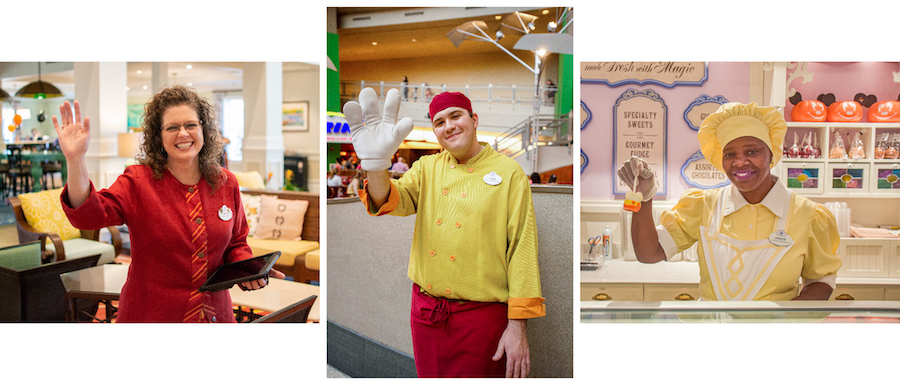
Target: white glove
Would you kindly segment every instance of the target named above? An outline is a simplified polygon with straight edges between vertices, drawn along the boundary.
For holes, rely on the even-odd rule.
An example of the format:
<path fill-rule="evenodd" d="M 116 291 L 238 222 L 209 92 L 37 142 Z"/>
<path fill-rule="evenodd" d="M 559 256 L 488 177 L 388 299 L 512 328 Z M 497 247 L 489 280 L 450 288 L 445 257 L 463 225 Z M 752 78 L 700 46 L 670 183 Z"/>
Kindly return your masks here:
<path fill-rule="evenodd" d="M 359 93 L 359 102 L 351 101 L 344 104 L 343 112 L 350 129 L 352 143 L 359 159 L 361 168 L 367 171 L 378 171 L 388 169 L 391 165 L 391 158 L 397 151 L 400 145 L 413 128 L 413 121 L 407 117 L 397 122 L 400 105 L 400 94 L 398 90 L 392 88 L 387 92 L 382 117 L 378 113 L 378 96 L 373 89 L 367 87 Z"/>
<path fill-rule="evenodd" d="M 646 161 L 636 156 L 631 156 L 616 173 L 619 177 L 632 191 L 641 193 L 643 197 L 642 201 L 646 202 L 652 199 L 657 190 L 657 185 L 654 174 L 650 169 Z M 635 187 L 635 175 L 639 175 L 637 185 Z"/>

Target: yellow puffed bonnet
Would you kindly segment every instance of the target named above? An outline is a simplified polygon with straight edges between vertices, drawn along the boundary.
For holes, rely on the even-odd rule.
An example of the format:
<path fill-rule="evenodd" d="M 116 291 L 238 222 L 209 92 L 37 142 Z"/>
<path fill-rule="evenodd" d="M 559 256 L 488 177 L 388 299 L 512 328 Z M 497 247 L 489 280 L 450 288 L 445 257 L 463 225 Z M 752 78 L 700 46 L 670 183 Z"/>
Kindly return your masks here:
<path fill-rule="evenodd" d="M 774 167 L 782 156 L 782 147 L 787 129 L 787 126 L 782 114 L 774 107 L 761 107 L 754 103 L 745 104 L 733 102 L 721 105 L 716 112 L 710 115 L 702 122 L 698 134 L 702 154 L 714 166 L 721 171 L 725 172 L 723 168 L 723 148 L 731 141 L 740 137 L 749 136 L 762 140 L 772 151 L 772 160 L 769 168 Z"/>

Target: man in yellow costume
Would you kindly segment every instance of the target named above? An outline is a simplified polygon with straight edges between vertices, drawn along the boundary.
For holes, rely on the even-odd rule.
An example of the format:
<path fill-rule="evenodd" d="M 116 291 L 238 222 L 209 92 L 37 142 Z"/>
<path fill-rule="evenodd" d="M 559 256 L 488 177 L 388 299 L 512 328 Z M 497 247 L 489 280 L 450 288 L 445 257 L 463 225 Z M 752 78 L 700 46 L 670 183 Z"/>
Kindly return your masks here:
<path fill-rule="evenodd" d="M 658 226 L 654 226 L 652 215 L 652 198 L 656 190 L 656 182 L 645 161 L 632 156 L 618 171 L 619 177 L 634 191 L 642 195 L 643 204 L 632 220 L 633 245 L 638 260 L 645 263 L 656 263 L 667 259 L 699 241 L 700 289 L 703 300 L 828 300 L 835 286 L 836 274 L 842 263 L 836 253 L 840 240 L 834 215 L 823 206 L 786 189 L 770 171 L 782 157 L 782 145 L 787 128 L 784 117 L 774 107 L 761 107 L 754 104 L 727 103 L 704 120 L 697 135 L 704 157 L 727 176 L 732 185 L 712 190 L 690 189 L 684 193 L 672 210 L 662 213 Z"/>
<path fill-rule="evenodd" d="M 400 180 L 392 180 L 387 170 L 391 165 L 390 159 L 414 126 L 410 118 L 397 119 L 400 105 L 400 93 L 393 88 L 386 94 L 383 114 L 378 113 L 378 95 L 370 87 L 360 91 L 359 102 L 346 102 L 344 113 L 350 127 L 353 145 L 369 177 L 359 194 L 370 215 L 417 215 L 408 273 L 413 283 L 411 325 L 415 360 L 418 377 L 526 377 L 530 364 L 525 319 L 545 316 L 538 269 L 536 223 L 528 178 L 517 163 L 477 140 L 478 115 L 473 113 L 470 100 L 464 94 L 445 92 L 434 97 L 429 108 L 434 132 L 444 152 L 419 158 Z"/>

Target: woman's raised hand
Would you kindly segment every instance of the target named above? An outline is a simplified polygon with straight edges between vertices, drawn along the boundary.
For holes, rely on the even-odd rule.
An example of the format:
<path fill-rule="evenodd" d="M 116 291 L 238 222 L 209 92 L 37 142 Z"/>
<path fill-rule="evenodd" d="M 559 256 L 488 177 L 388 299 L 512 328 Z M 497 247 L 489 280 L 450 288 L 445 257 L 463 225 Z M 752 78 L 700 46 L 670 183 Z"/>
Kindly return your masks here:
<path fill-rule="evenodd" d="M 82 120 L 79 102 L 76 100 L 74 103 L 74 117 L 71 106 L 67 100 L 60 107 L 60 113 L 62 121 L 61 126 L 56 116 L 52 116 L 52 121 L 58 137 L 60 148 L 67 159 L 71 158 L 84 157 L 88 149 L 90 137 L 90 122 L 88 116 Z"/>

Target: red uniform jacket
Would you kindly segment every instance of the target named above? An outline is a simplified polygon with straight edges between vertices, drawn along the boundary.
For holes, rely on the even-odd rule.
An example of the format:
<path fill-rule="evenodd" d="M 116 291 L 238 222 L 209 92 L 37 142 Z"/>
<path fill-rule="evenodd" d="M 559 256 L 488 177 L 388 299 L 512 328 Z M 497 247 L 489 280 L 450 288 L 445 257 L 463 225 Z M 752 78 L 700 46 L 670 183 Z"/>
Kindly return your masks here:
<path fill-rule="evenodd" d="M 248 228 L 235 175 L 223 169 L 227 179 L 215 192 L 204 178 L 194 186 L 183 185 L 167 170 L 161 179 L 153 178 L 151 169 L 145 165 L 129 166 L 111 187 L 97 192 L 91 187 L 90 197 L 77 209 L 70 208 L 67 185 L 61 196 L 62 205 L 69 219 L 75 227 L 83 229 L 98 229 L 106 226 L 128 224 L 131 243 L 131 262 L 127 280 L 121 292 L 117 322 L 234 322 L 231 298 L 227 291 L 199 293 L 198 288 L 215 269 L 222 264 L 252 257 L 251 249 L 246 242 Z"/>

